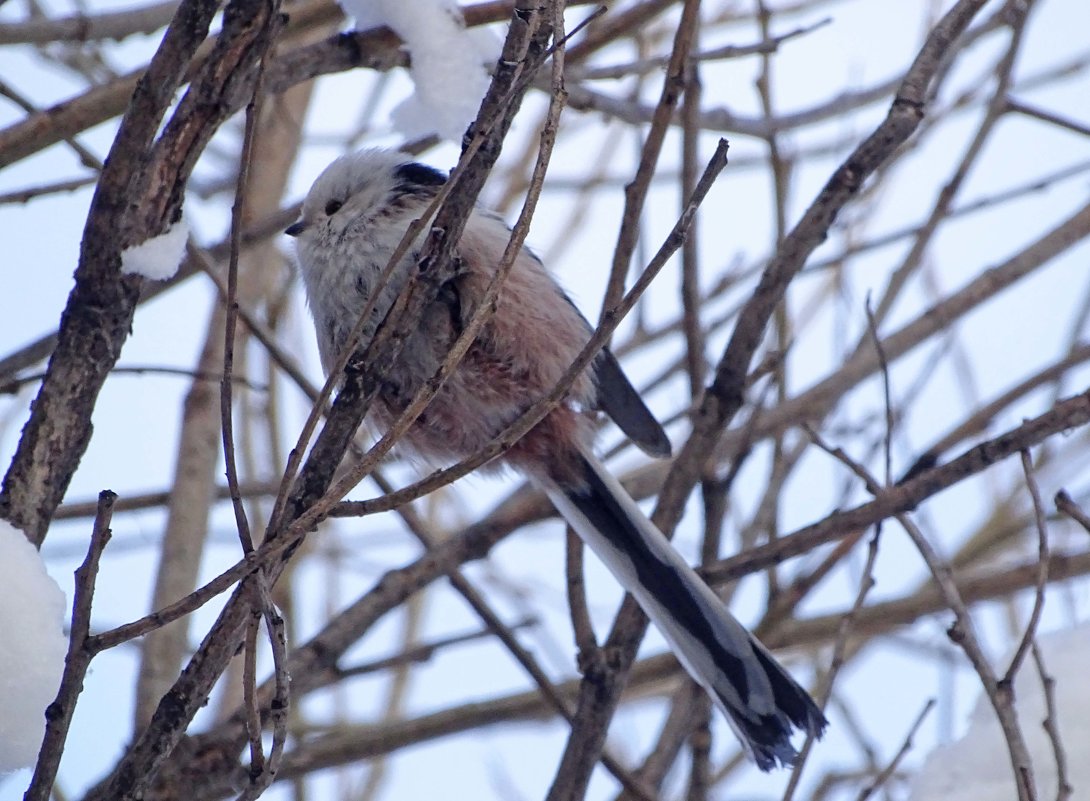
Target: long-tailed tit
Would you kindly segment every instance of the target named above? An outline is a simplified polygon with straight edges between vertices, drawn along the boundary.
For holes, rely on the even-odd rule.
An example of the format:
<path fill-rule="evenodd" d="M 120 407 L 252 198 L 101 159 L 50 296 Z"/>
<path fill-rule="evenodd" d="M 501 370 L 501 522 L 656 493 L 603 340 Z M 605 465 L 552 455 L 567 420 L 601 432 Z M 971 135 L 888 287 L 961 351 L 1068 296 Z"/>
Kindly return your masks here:
<path fill-rule="evenodd" d="M 792 763 L 797 755 L 790 738 L 795 728 L 820 737 L 827 722 L 814 702 L 757 640 L 740 625 L 592 453 L 593 427 L 588 410 L 601 409 L 639 446 L 654 456 L 668 456 L 671 444 L 609 351 L 605 349 L 571 387 L 565 400 L 502 456 L 504 461 L 532 478 L 657 626 L 691 676 L 708 691 L 761 769 Z M 591 327 L 531 252 L 523 248 L 502 286 L 493 314 L 461 362 L 405 436 L 403 445 L 431 461 L 455 460 L 483 448 L 530 405 L 555 386 L 590 337 Z M 366 150 L 337 159 L 317 179 L 304 201 L 301 219 L 285 231 L 296 239 L 298 258 L 313 317 L 323 366 L 328 373 L 409 225 L 419 217 L 447 179 L 443 174 L 396 151 Z M 499 217 L 479 208 L 471 214 L 458 247 L 462 268 L 444 288 L 404 345 L 396 365 L 383 379 L 370 421 L 383 429 L 436 371 L 495 272 L 511 232 Z M 412 274 L 424 237 L 419 237 L 383 288 L 362 336 L 368 340 Z"/>

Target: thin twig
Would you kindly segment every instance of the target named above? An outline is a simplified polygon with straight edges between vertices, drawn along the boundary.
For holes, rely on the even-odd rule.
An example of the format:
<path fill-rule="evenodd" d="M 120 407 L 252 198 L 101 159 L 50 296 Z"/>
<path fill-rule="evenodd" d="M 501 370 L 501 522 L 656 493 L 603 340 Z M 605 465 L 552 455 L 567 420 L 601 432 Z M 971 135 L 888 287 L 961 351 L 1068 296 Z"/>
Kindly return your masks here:
<path fill-rule="evenodd" d="M 1016 785 L 1020 801 L 1030 801 L 1035 798 L 1031 761 L 1013 703 L 1013 690 L 1010 682 L 1000 681 L 988 662 L 974 628 L 971 616 L 954 580 L 950 565 L 942 560 L 925 536 L 905 512 L 895 515 L 925 561 L 946 603 L 955 614 L 956 620 L 947 632 L 950 638 L 962 648 L 979 677 L 986 695 L 992 703 L 1007 743 Z M 872 493 L 878 493 L 878 482 L 859 464 L 842 452 L 836 452 L 837 456 L 855 473 L 863 479 Z"/>
<path fill-rule="evenodd" d="M 871 308 L 869 294 L 865 305 L 868 327 L 875 350 L 882 379 L 885 419 L 886 424 L 884 430 L 883 440 L 884 464 L 884 486 L 888 487 L 892 482 L 892 441 L 895 424 L 895 416 L 893 408 L 891 383 L 888 360 L 877 329 L 877 322 Z"/>
<path fill-rule="evenodd" d="M 1023 449 L 1020 455 L 1026 482 L 1033 504 L 1035 525 L 1038 537 L 1038 552 L 1039 570 L 1032 611 L 1024 632 L 1017 648 L 1002 679 L 1000 684 L 1013 686 L 1014 680 L 1028 651 L 1034 642 L 1045 602 L 1045 590 L 1048 583 L 1048 571 L 1050 551 L 1045 510 L 1035 476 L 1031 457 L 1028 449 Z"/>
<path fill-rule="evenodd" d="M 110 371 L 114 375 L 162 375 L 186 377 L 194 380 L 209 381 L 223 381 L 225 376 L 221 373 L 216 373 L 164 366 L 116 366 Z M 25 385 L 38 382 L 46 376 L 45 371 L 32 374 L 19 376 L 5 382 L 0 383 L 0 394 L 14 394 Z M 268 386 L 253 382 L 242 376 L 233 376 L 230 380 L 251 390 L 261 392 L 267 391 Z"/>
<path fill-rule="evenodd" d="M 570 527 L 566 527 L 565 546 L 565 573 L 569 611 L 577 654 L 577 660 L 581 672 L 585 671 L 591 659 L 600 658 L 599 647 L 594 633 L 587 602 L 584 568 L 584 543 Z"/>
<path fill-rule="evenodd" d="M 276 779 L 282 762 L 287 738 L 287 726 L 290 698 L 290 676 L 288 672 L 288 658 L 284 620 L 276 609 L 272 600 L 264 572 L 258 572 L 252 579 L 257 595 L 256 608 L 260 609 L 259 616 L 264 620 L 273 658 L 274 694 L 269 704 L 268 722 L 272 732 L 272 743 L 267 758 L 263 756 L 259 745 L 257 762 L 251 761 L 249 773 L 249 783 L 239 796 L 239 801 L 255 801 Z M 259 721 L 255 730 L 260 744 L 261 733 Z M 252 686 L 256 695 L 256 676 Z M 256 710 L 257 701 L 252 699 Z"/>
<path fill-rule="evenodd" d="M 684 0 L 681 14 L 659 100 L 657 104 L 641 151 L 639 163 L 635 176 L 625 189 L 625 204 L 606 289 L 603 299 L 600 323 L 606 322 L 611 311 L 623 298 L 625 281 L 637 243 L 640 217 L 668 128 L 683 88 L 688 57 L 699 16 L 699 3 L 695 0 Z"/>
<path fill-rule="evenodd" d="M 1068 761 L 1058 722 L 1058 713 L 1055 695 L 1056 679 L 1048 673 L 1038 644 L 1034 642 L 1030 647 L 1039 678 L 1041 682 L 1046 711 L 1046 715 L 1042 723 L 1052 748 L 1056 773 L 1057 794 L 1056 801 L 1066 801 L 1073 796 L 1074 790 L 1069 780 Z"/>
<path fill-rule="evenodd" d="M 259 777 L 265 769 L 265 759 L 262 741 L 262 727 L 260 711 L 257 705 L 255 694 L 257 680 L 256 669 L 258 636 L 260 629 L 262 616 L 259 606 L 255 602 L 247 623 L 242 657 L 243 661 L 243 677 L 244 707 L 246 712 L 251 779 Z"/>
<path fill-rule="evenodd" d="M 1090 515 L 1087 515 L 1065 490 L 1060 490 L 1055 497 L 1055 503 L 1058 510 L 1066 515 L 1076 522 L 1088 533 L 1090 533 Z"/>
<path fill-rule="evenodd" d="M 32 200 L 49 195 L 72 192 L 93 184 L 98 180 L 98 176 L 88 176 L 69 180 L 52 182 L 19 190 L 0 193 L 0 204 L 25 204 Z"/>
<path fill-rule="evenodd" d="M 76 573 L 72 620 L 64 671 L 56 698 L 46 710 L 46 730 L 30 784 L 24 796 L 25 801 L 49 801 L 77 702 L 83 689 L 84 678 L 95 652 L 88 646 L 92 603 L 101 557 L 111 537 L 110 523 L 113 505 L 118 495 L 105 489 L 99 496 L 99 506 L 92 530 L 86 558 Z"/>
<path fill-rule="evenodd" d="M 338 679 L 359 677 L 411 664 L 427 663 L 439 652 L 453 646 L 493 637 L 495 633 L 489 627 L 456 635 L 447 636 L 432 641 L 416 645 L 395 655 L 348 667 L 337 667 L 336 672 Z M 505 625 L 513 632 L 528 627 L 538 626 L 539 621 L 534 618 L 525 618 Z"/>
<path fill-rule="evenodd" d="M 1090 125 L 1077 122 L 1067 117 L 1016 100 L 1007 96 L 1004 110 L 1016 113 L 1051 124 L 1086 137 L 1090 137 Z"/>
<path fill-rule="evenodd" d="M 887 781 L 893 776 L 902 760 L 912 748 L 914 738 L 927 716 L 936 704 L 934 698 L 928 700 L 912 725 L 896 755 L 878 775 L 860 791 L 856 801 L 865 801 L 875 792 L 884 786 Z"/>
<path fill-rule="evenodd" d="M 986 657 L 975 632 L 971 617 L 954 581 L 950 568 L 939 556 L 922 532 L 903 513 L 898 519 L 923 557 L 947 604 L 955 614 L 956 620 L 948 631 L 949 638 L 962 648 L 979 677 L 985 693 L 993 706 L 1007 745 L 1018 798 L 1022 801 L 1031 801 L 1036 798 L 1030 757 L 1017 717 L 1011 692 L 1000 684 Z"/>
<path fill-rule="evenodd" d="M 827 17 L 813 23 L 795 28 L 783 34 L 776 35 L 752 44 L 744 45 L 727 45 L 690 54 L 688 59 L 694 63 L 733 59 L 758 54 L 769 54 L 777 52 L 783 43 L 817 30 L 832 22 L 832 18 Z M 573 77 L 579 80 L 603 80 L 623 78 L 633 74 L 642 74 L 668 67 L 670 56 L 660 56 L 609 66 L 581 68 L 573 71 Z"/>

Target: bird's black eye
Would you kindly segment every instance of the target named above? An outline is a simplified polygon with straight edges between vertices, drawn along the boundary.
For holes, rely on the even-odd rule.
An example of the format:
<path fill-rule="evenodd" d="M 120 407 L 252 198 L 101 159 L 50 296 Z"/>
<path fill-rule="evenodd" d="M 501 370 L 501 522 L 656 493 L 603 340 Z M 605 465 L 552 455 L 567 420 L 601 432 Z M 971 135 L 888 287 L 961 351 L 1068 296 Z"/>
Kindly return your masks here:
<path fill-rule="evenodd" d="M 341 209 L 343 205 L 342 201 L 334 199 L 327 202 L 325 206 L 325 211 L 326 215 L 331 216 Z"/>

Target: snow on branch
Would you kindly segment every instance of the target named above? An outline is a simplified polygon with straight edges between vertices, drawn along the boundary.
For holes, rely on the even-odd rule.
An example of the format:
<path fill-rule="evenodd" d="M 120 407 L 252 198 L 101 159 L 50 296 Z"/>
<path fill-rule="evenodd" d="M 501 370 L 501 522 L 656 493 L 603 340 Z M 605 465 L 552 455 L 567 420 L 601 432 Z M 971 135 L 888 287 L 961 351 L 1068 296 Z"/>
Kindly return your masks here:
<path fill-rule="evenodd" d="M 189 232 L 188 225 L 183 218 L 169 227 L 165 232 L 142 243 L 125 249 L 122 253 L 122 274 L 138 274 L 153 280 L 167 280 L 175 274 L 184 256 Z"/>
<path fill-rule="evenodd" d="M 63 629 L 67 606 L 64 594 L 47 572 L 38 551 L 20 530 L 0 519 L 0 710 L 0 774 L 33 764 L 41 744 L 45 726 L 45 710 L 56 695 L 64 667 L 68 641 Z"/>
<path fill-rule="evenodd" d="M 399 0 L 343 0 L 342 5 L 361 28 L 387 26 L 403 40 L 411 58 L 410 74 L 414 84 L 414 93 L 392 112 L 393 125 L 407 137 L 416 137 L 434 133 L 454 142 L 460 142 L 464 132 L 476 115 L 489 81 L 484 63 L 497 57 L 498 43 L 490 32 L 481 29 L 467 30 L 457 4 L 449 0 L 419 0 L 409 3 Z"/>

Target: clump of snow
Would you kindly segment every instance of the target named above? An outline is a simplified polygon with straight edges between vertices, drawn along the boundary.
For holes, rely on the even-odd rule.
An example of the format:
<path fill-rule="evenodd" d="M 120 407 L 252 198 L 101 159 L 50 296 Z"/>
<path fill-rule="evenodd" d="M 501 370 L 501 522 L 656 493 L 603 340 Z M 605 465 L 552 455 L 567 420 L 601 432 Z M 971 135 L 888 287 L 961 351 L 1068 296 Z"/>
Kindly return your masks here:
<path fill-rule="evenodd" d="M 465 130 L 475 117 L 490 80 L 483 64 L 494 59 L 497 52 L 495 37 L 487 30 L 467 31 L 455 0 L 341 0 L 341 4 L 361 28 L 387 26 L 403 40 L 411 57 L 410 75 L 414 84 L 414 94 L 399 105 L 392 113 L 394 126 L 407 137 L 417 137 L 435 133 L 453 142 L 460 142 Z"/>
<path fill-rule="evenodd" d="M 959 741 L 938 746 L 928 757 L 914 780 L 910 801 L 945 801 L 956 798 L 978 801 L 1008 801 L 1017 797 L 1007 746 L 990 702 L 982 694 L 971 716 L 967 733 Z M 1060 734 L 1067 757 L 1068 782 L 1075 788 L 1074 798 L 1087 798 L 1090 791 L 1090 761 L 1084 757 L 1090 752 L 1090 694 L 1086 687 L 1087 667 L 1090 663 L 1090 624 L 1051 633 L 1038 639 L 1046 672 L 1056 680 L 1054 695 Z M 1031 656 L 1027 657 L 1014 681 L 1015 706 L 1031 760 L 1038 798 L 1056 798 L 1058 780 L 1053 749 L 1042 724 L 1046 716 L 1046 700 L 1037 668 Z"/>
<path fill-rule="evenodd" d="M 35 761 L 44 734 L 46 706 L 54 700 L 60 684 L 68 645 L 63 629 L 66 612 L 65 596 L 57 584 L 47 573 L 39 553 L 21 531 L 0 519 L 0 774 L 29 766 Z"/>
<path fill-rule="evenodd" d="M 153 280 L 165 280 L 171 278 L 176 272 L 184 256 L 189 233 L 188 226 L 183 218 L 168 228 L 165 232 L 142 243 L 125 249 L 121 254 L 122 262 L 121 271 L 125 274 L 138 274 Z"/>

